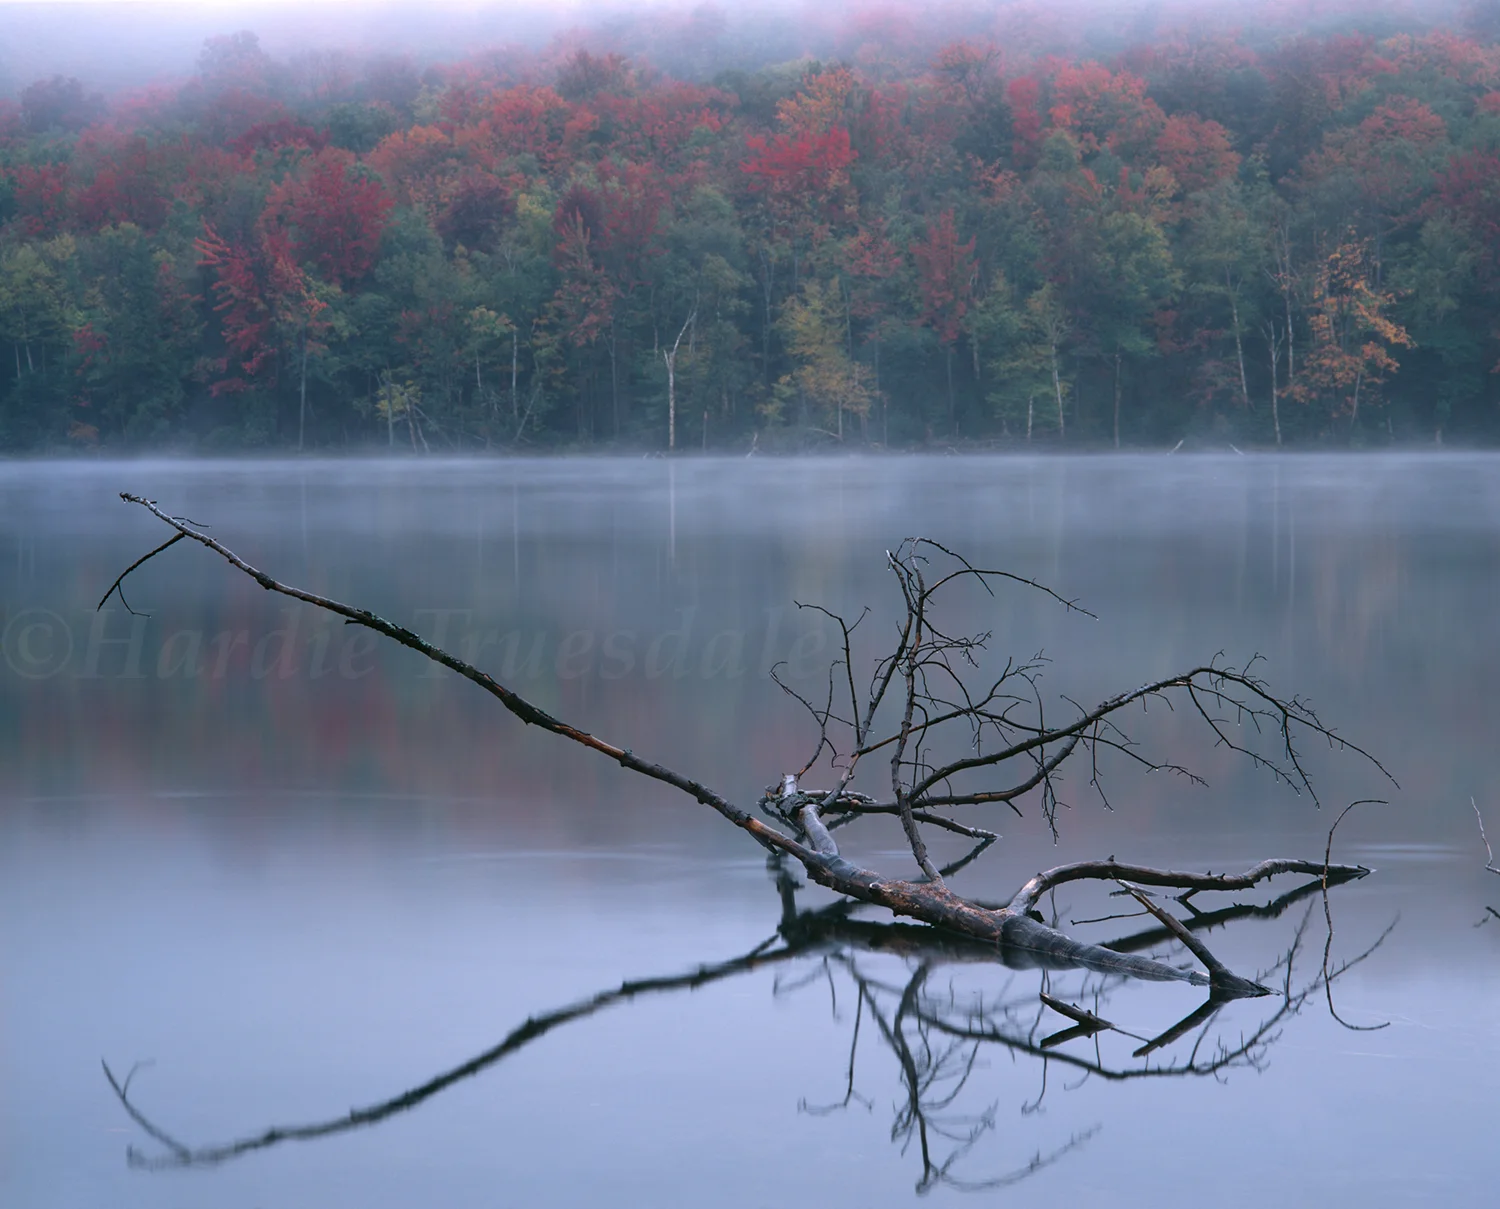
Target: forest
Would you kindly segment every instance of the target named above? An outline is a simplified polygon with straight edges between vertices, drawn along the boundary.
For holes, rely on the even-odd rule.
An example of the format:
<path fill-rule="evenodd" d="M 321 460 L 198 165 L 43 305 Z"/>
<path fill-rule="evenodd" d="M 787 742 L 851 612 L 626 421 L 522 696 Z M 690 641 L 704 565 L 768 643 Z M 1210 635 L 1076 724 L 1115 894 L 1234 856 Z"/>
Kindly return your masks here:
<path fill-rule="evenodd" d="M 1348 13 L 1310 27 L 1273 5 L 1214 20 L 1118 21 L 1089 37 L 1020 3 L 929 18 L 887 7 L 848 11 L 787 58 L 785 38 L 732 55 L 711 53 L 732 33 L 718 8 L 595 23 L 538 45 L 481 50 L 440 62 L 384 53 L 308 49 L 278 58 L 248 30 L 211 38 L 183 77 L 104 96 L 83 80 L 57 74 L 16 87 L 0 104 L 0 450 L 617 450 L 734 452 L 853 448 L 1369 447 L 1500 440 L 1500 5 L 1489 2 L 1435 25 L 1430 17 Z"/>

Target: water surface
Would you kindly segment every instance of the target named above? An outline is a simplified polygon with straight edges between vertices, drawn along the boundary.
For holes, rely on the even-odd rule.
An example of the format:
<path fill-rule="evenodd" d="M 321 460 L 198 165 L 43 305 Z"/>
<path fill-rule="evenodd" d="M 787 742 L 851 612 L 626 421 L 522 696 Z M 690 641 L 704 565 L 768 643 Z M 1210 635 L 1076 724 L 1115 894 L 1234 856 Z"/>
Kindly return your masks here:
<path fill-rule="evenodd" d="M 1500 891 L 1484 864 L 1470 796 L 1500 833 L 1491 703 L 1500 663 L 1500 462 L 1482 455 L 1429 457 L 7 464 L 0 475 L 0 1203 L 19 1206 L 768 1204 L 978 1203 L 994 1179 L 1042 1201 L 1121 1205 L 1262 1204 L 1270 1177 L 1282 1204 L 1488 1204 L 1500 923 L 1475 928 Z M 1040 1007 L 1044 975 L 843 928 L 777 940 L 783 904 L 763 853 L 706 810 L 518 724 L 475 688 L 256 587 L 202 550 L 175 547 L 128 580 L 125 597 L 149 619 L 91 609 L 118 572 L 166 535 L 117 491 L 150 494 L 281 578 L 365 606 L 473 655 L 547 708 L 749 803 L 812 750 L 807 720 L 765 675 L 774 661 L 806 692 L 818 685 L 831 634 L 793 601 L 873 611 L 860 633 L 881 642 L 894 621 L 884 550 L 920 533 L 1079 598 L 1097 622 L 1020 591 L 955 601 L 955 621 L 992 630 L 995 651 L 1047 655 L 1046 689 L 1086 701 L 1215 657 L 1248 660 L 1386 763 L 1400 789 L 1348 755 L 1309 753 L 1322 809 L 1219 750 L 1180 712 L 1139 719 L 1139 737 L 1203 774 L 1210 785 L 1109 767 L 1109 807 L 1074 775 L 1056 845 L 1036 810 L 988 817 L 1004 839 L 956 881 L 973 896 L 1003 898 L 1038 867 L 1092 856 L 1226 871 L 1274 854 L 1320 858 L 1337 808 L 1373 795 L 1339 827 L 1334 856 L 1378 871 L 1332 895 L 1334 965 L 1386 939 L 1334 985 L 1341 1027 L 1318 984 L 1326 930 L 1318 895 L 1212 930 L 1209 943 L 1237 970 L 1274 975 L 1282 997 L 1237 1003 L 1143 1059 L 1124 1032 L 1037 1049 L 1068 1022 Z M 142 1062 L 131 1093 L 155 1122 L 191 1148 L 332 1119 L 417 1086 L 570 1004 L 584 1009 L 466 1078 L 368 1127 L 269 1146 L 199 1170 L 139 1170 L 126 1156 L 171 1157 L 127 1117 L 99 1070 Z M 1148 1040 L 1197 1007 L 1200 991 L 1050 973 L 1044 986 Z M 898 876 L 912 871 L 896 828 L 876 821 L 848 841 L 855 856 Z M 1071 889 L 1049 905 L 1064 923 L 1124 911 L 1100 890 Z M 1074 929 L 1104 941 L 1149 923 L 1127 918 Z M 1297 882 L 1233 898 L 1264 905 Z M 799 909 L 829 901 L 804 887 Z"/>

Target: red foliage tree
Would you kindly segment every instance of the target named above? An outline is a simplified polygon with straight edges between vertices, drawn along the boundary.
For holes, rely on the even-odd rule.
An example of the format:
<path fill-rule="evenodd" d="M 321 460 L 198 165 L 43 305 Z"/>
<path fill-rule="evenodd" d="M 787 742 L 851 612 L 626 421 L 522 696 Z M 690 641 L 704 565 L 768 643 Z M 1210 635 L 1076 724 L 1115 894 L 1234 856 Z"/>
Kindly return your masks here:
<path fill-rule="evenodd" d="M 945 209 L 929 227 L 925 238 L 914 245 L 912 250 L 918 273 L 918 287 L 922 304 L 921 322 L 935 332 L 945 354 L 948 395 L 948 420 L 950 433 L 957 430 L 952 368 L 954 347 L 963 330 L 963 321 L 972 300 L 979 266 L 973 255 L 976 238 L 960 243 L 952 209 Z"/>
<path fill-rule="evenodd" d="M 1457 217 L 1469 229 L 1486 253 L 1484 260 L 1485 270 L 1493 283 L 1500 275 L 1500 153 L 1477 149 L 1455 156 L 1437 179 L 1437 206 Z"/>
<path fill-rule="evenodd" d="M 260 262 L 253 249 L 226 241 L 207 223 L 203 234 L 195 243 L 199 265 L 213 270 L 216 279 L 212 288 L 228 355 L 217 361 L 216 369 L 229 375 L 210 386 L 214 396 L 248 390 L 254 379 L 268 375 L 274 368 L 274 310 L 268 298 Z"/>
<path fill-rule="evenodd" d="M 435 218 L 435 228 L 449 246 L 461 245 L 473 249 L 487 249 L 493 242 L 500 229 L 515 213 L 515 202 L 504 183 L 487 173 L 477 169 L 469 169 L 461 174 L 453 183 L 442 206 Z"/>
<path fill-rule="evenodd" d="M 1240 157 L 1233 151 L 1228 131 L 1217 122 L 1203 119 L 1191 114 L 1180 114 L 1167 118 L 1155 146 L 1157 161 L 1171 172 L 1184 193 L 1192 193 L 1208 187 L 1232 175 L 1238 167 Z"/>
<path fill-rule="evenodd" d="M 85 227 L 96 228 L 115 223 L 128 222 L 147 230 L 154 230 L 164 221 L 170 202 L 170 194 L 177 165 L 153 148 L 142 136 L 133 136 L 120 146 L 99 150 L 99 160 L 92 181 L 77 192 L 73 204 L 76 217 Z"/>
<path fill-rule="evenodd" d="M 591 232 L 581 208 L 576 206 L 559 214 L 560 238 L 554 257 L 561 277 L 550 308 L 573 345 L 580 347 L 591 345 L 609 329 L 620 292 L 596 257 Z"/>
<path fill-rule="evenodd" d="M 69 171 L 65 164 L 48 164 L 37 166 L 21 164 L 10 170 L 16 217 L 26 235 L 33 238 L 48 237 L 60 231 L 65 223 Z"/>
<path fill-rule="evenodd" d="M 1128 160 L 1153 147 L 1166 119 L 1159 106 L 1146 93 L 1146 81 L 1127 71 L 1113 72 L 1095 62 L 1062 65 L 1052 82 L 1053 102 L 1050 115 L 1053 126 L 1071 132 L 1085 153 L 1092 153 L 1106 148 Z"/>
<path fill-rule="evenodd" d="M 746 140 L 750 158 L 741 165 L 752 191 L 765 191 L 774 207 L 788 210 L 806 207 L 826 218 L 842 217 L 848 206 L 849 171 L 856 158 L 847 129 L 836 125 L 824 134 L 751 136 Z"/>
<path fill-rule="evenodd" d="M 722 110 L 728 107 L 730 98 L 717 90 L 684 83 L 669 83 L 632 96 L 598 95 L 591 101 L 609 135 L 611 146 L 624 157 L 637 162 L 649 161 L 671 170 L 680 167 L 694 137 L 699 132 L 718 133 L 723 125 Z"/>
<path fill-rule="evenodd" d="M 918 283 L 922 304 L 922 323 L 933 329 L 942 345 L 951 346 L 962 333 L 962 323 L 972 299 L 978 265 L 973 255 L 976 245 L 975 237 L 960 243 L 952 209 L 946 209 L 929 225 L 925 238 L 913 245 L 912 251 L 918 272 Z"/>
<path fill-rule="evenodd" d="M 269 194 L 262 220 L 268 232 L 284 233 L 299 260 L 314 265 L 323 279 L 343 286 L 363 278 L 373 266 L 394 203 L 378 180 L 363 174 L 345 152 L 328 149 L 318 154 L 303 170 L 287 178 Z"/>
<path fill-rule="evenodd" d="M 227 143 L 229 149 L 248 157 L 262 151 L 275 151 L 284 148 L 293 148 L 316 152 L 323 150 L 328 144 L 328 135 L 284 115 L 270 120 L 257 122 Z"/>
<path fill-rule="evenodd" d="M 493 155 L 501 159 L 520 154 L 531 154 L 544 169 L 554 168 L 562 157 L 563 147 L 568 138 L 572 108 L 552 88 L 523 85 L 494 94 L 480 107 L 477 116 Z"/>
<path fill-rule="evenodd" d="M 1006 86 L 1006 99 L 1011 108 L 1013 141 L 1013 155 L 1018 164 L 1029 166 L 1035 163 L 1042 139 L 1044 121 L 1040 108 L 1041 84 L 1035 77 L 1027 76 L 1010 80 Z"/>

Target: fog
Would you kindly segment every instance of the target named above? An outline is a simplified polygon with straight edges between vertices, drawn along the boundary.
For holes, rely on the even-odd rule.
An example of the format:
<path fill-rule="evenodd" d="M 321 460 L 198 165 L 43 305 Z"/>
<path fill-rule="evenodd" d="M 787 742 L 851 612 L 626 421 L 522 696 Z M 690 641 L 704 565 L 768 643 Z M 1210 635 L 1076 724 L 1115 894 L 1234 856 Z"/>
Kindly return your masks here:
<path fill-rule="evenodd" d="M 60 3 L 0 4 L 0 96 L 15 95 L 31 81 L 61 73 L 111 94 L 189 75 L 206 38 L 251 29 L 270 53 L 284 59 L 331 51 L 353 56 L 403 54 L 423 65 L 513 47 L 537 52 L 556 42 L 647 55 L 666 69 L 691 79 L 733 68 L 750 70 L 801 57 L 847 57 L 872 40 L 916 55 L 963 37 L 992 38 L 1020 53 L 1108 53 L 1174 29 L 1254 28 L 1266 37 L 1352 27 L 1372 32 L 1456 22 L 1464 4 L 1395 0 L 1355 6 L 1341 0 L 1292 5 L 1270 2 L 1254 7 L 1193 0 L 1141 3 L 1131 0 L 1077 0 L 1041 5 L 1025 2 L 920 4 L 837 2 L 631 4 L 581 0 L 496 4 L 453 0 L 421 5 L 344 0 L 306 5 L 284 0 L 224 0 L 200 4 L 76 0 Z"/>

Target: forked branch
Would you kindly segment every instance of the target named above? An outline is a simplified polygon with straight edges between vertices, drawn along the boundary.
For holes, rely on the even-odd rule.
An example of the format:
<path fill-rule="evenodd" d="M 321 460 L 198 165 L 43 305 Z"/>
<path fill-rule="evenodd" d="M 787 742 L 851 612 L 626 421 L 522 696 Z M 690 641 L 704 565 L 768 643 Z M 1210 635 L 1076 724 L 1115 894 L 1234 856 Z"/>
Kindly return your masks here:
<path fill-rule="evenodd" d="M 989 634 L 950 634 L 941 616 L 939 594 L 969 583 L 992 595 L 994 583 L 1011 582 L 1039 591 L 1073 611 L 1086 612 L 1050 589 L 1012 573 L 978 568 L 940 543 L 911 539 L 886 556 L 905 606 L 894 649 L 878 657 L 863 701 L 856 687 L 854 638 L 864 616 L 851 623 L 823 609 L 841 628 L 841 658 L 830 670 L 826 702 L 821 707 L 796 693 L 819 727 L 813 764 L 826 751 L 840 773 L 836 786 L 813 796 L 798 790 L 799 774 L 790 774 L 760 802 L 763 814 L 782 824 L 774 827 L 703 783 L 553 716 L 488 673 L 370 611 L 280 582 L 190 522 L 137 495 L 122 494 L 176 532 L 173 537 L 128 567 L 109 589 L 120 592 L 129 573 L 185 538 L 212 551 L 268 591 L 301 601 L 374 631 L 469 679 L 521 721 L 598 753 L 632 772 L 671 787 L 712 809 L 767 848 L 799 861 L 812 879 L 840 894 L 1024 955 L 1030 964 L 1212 985 L 1224 997 L 1261 992 L 1191 946 L 1207 968 L 1189 971 L 1152 959 L 1079 942 L 1033 917 L 1039 894 L 1068 880 L 1100 879 L 1199 891 L 1242 889 L 1281 872 L 1320 873 L 1329 881 L 1364 876 L 1364 868 L 1288 860 L 1266 861 L 1237 876 L 1180 873 L 1090 861 L 1037 875 L 1004 907 L 992 908 L 955 895 L 943 881 L 957 866 L 941 871 L 929 855 L 921 828 L 932 825 L 980 841 L 965 864 L 995 840 L 993 832 L 946 818 L 947 808 L 1002 803 L 1019 812 L 1017 799 L 1035 790 L 1055 831 L 1058 770 L 1080 749 L 1093 760 L 1091 784 L 1099 784 L 1098 752 L 1121 752 L 1148 769 L 1186 770 L 1140 753 L 1114 720 L 1122 710 L 1150 701 L 1186 697 L 1220 745 L 1233 749 L 1299 791 L 1313 792 L 1295 740 L 1305 733 L 1378 761 L 1340 738 L 1298 699 L 1281 699 L 1249 671 L 1213 662 L 1113 697 L 1059 725 L 1048 725 L 1037 683 L 1041 661 L 1009 662 L 979 690 L 969 687 L 981 669 Z M 854 864 L 841 854 L 833 829 L 879 813 L 898 816 L 922 878 L 897 880 Z M 851 788 L 863 756 L 889 747 L 890 802 L 877 802 Z M 1015 776 L 1001 787 L 956 785 L 954 781 L 1014 764 Z M 1229 734 L 1230 720 L 1251 732 L 1268 731 L 1275 740 L 1271 754 Z M 941 756 L 951 726 L 969 754 L 955 758 Z M 833 705 L 841 687 L 848 695 L 847 716 Z M 881 718 L 889 720 L 887 738 L 874 739 Z"/>

